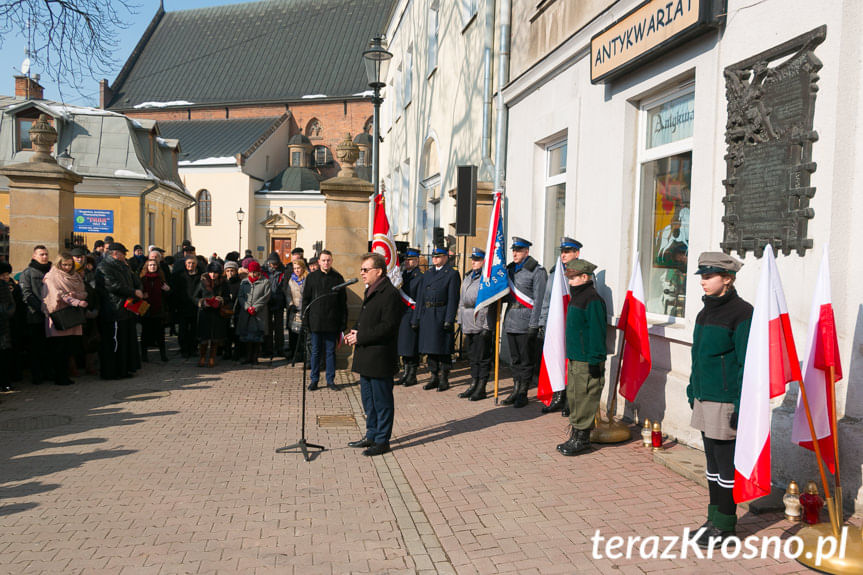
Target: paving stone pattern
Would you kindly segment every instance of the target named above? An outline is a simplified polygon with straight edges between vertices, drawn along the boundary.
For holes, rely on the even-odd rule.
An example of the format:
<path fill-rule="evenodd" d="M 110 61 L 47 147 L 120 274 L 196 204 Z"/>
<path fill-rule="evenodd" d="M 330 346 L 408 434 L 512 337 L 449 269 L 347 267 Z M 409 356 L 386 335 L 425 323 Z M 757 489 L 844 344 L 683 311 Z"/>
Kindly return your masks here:
<path fill-rule="evenodd" d="M 192 360 L 172 359 L 168 364 L 149 363 L 136 378 L 111 383 L 84 376 L 72 387 L 20 385 L 19 391 L 0 397 L 0 573 L 178 573 L 625 573 L 790 573 L 807 571 L 794 561 L 766 559 L 733 562 L 721 559 L 617 560 L 593 558 L 591 537 L 598 528 L 603 535 L 673 535 L 702 524 L 707 490 L 656 463 L 639 442 L 604 447 L 575 458 L 560 457 L 554 446 L 565 438 L 566 422 L 559 414 L 541 415 L 536 401 L 521 410 L 455 398 L 467 383 L 464 368 L 454 371 L 453 389 L 443 393 L 396 387 L 396 420 L 392 453 L 370 459 L 345 444 L 364 433 L 355 426 L 317 426 L 316 415 L 353 415 L 364 430 L 358 383 L 349 372 L 339 372 L 340 392 L 323 389 L 308 393 L 307 438 L 328 448 L 308 463 L 297 453 L 276 454 L 276 449 L 300 439 L 301 369 L 280 362 L 251 369 L 224 362 L 213 369 L 197 368 Z M 787 535 L 797 529 L 777 515 L 741 514 L 740 533 Z"/>

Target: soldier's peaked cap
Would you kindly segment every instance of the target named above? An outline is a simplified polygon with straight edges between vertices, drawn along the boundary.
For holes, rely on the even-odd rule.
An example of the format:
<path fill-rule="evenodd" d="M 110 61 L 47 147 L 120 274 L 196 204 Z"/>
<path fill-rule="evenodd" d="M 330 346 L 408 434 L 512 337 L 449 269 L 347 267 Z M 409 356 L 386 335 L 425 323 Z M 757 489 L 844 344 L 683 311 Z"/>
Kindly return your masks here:
<path fill-rule="evenodd" d="M 448 251 L 443 247 L 435 247 L 432 251 L 432 255 L 448 255 Z"/>
<path fill-rule="evenodd" d="M 722 252 L 704 252 L 699 256 L 698 263 L 698 268 L 696 272 L 697 275 L 713 273 L 726 273 L 735 274 L 742 267 L 743 263 L 731 256 Z"/>
<path fill-rule="evenodd" d="M 560 249 L 571 249 L 580 250 L 583 246 L 583 244 L 572 238 L 568 237 L 561 237 L 560 242 Z"/>
<path fill-rule="evenodd" d="M 531 242 L 521 237 L 513 236 L 512 241 L 511 249 L 521 249 L 528 248 L 532 246 Z"/>
<path fill-rule="evenodd" d="M 405 256 L 408 257 L 419 257 L 420 253 L 419 249 L 417 248 L 412 248 L 410 247 L 406 249 Z"/>
<path fill-rule="evenodd" d="M 474 247 L 471 254 L 471 259 L 475 259 L 480 260 L 485 258 L 485 251 L 478 248 Z"/>

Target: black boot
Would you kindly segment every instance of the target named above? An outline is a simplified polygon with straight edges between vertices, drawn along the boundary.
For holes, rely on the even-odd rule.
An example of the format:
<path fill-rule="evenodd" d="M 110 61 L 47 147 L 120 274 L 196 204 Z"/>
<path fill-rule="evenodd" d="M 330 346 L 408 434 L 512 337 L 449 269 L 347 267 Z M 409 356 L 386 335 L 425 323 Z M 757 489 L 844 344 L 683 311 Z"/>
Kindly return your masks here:
<path fill-rule="evenodd" d="M 254 366 L 254 365 L 258 364 L 258 359 L 261 353 L 262 345 L 261 343 L 253 343 L 251 345 L 250 364 Z"/>
<path fill-rule="evenodd" d="M 439 387 L 440 381 L 438 372 L 433 372 L 431 381 L 430 381 L 422 387 L 425 390 L 437 389 Z"/>
<path fill-rule="evenodd" d="M 448 390 L 450 386 L 449 381 L 449 369 L 443 369 L 441 372 L 440 382 L 436 391 L 440 392 Z"/>
<path fill-rule="evenodd" d="M 519 380 L 513 378 L 513 387 L 511 393 L 504 399 L 500 403 L 503 405 L 512 405 L 514 402 L 519 390 L 520 386 Z"/>
<path fill-rule="evenodd" d="M 165 344 L 164 341 L 159 344 L 160 359 L 164 362 L 168 362 L 168 357 Z"/>
<path fill-rule="evenodd" d="M 573 428 L 569 439 L 565 442 L 557 446 L 557 450 L 562 454 L 566 456 L 573 456 L 586 451 L 590 450 L 590 430 L 577 430 Z"/>
<path fill-rule="evenodd" d="M 479 379 L 475 378 L 471 380 L 471 385 L 464 391 L 457 396 L 460 398 L 469 398 L 475 391 L 479 384 Z"/>
<path fill-rule="evenodd" d="M 469 399 L 471 401 L 477 401 L 482 400 L 486 398 L 486 392 L 487 378 L 483 378 L 478 380 L 478 384 L 474 391 L 471 395 Z"/>
<path fill-rule="evenodd" d="M 410 364 L 404 363 L 404 365 L 401 377 L 395 382 L 395 385 L 402 386 L 404 385 L 408 378 L 410 370 L 408 365 Z"/>
<path fill-rule="evenodd" d="M 518 388 L 517 389 L 518 391 L 512 404 L 514 408 L 520 408 L 524 407 L 528 404 L 527 389 L 528 391 L 529 380 L 522 380 Z"/>
<path fill-rule="evenodd" d="M 552 398 L 550 404 L 542 408 L 541 413 L 548 413 L 557 411 L 563 408 L 566 401 L 565 389 L 561 391 L 553 392 Z"/>
<path fill-rule="evenodd" d="M 404 387 L 412 386 L 417 384 L 417 364 L 406 364 L 406 378 L 403 384 Z"/>
<path fill-rule="evenodd" d="M 245 342 L 245 353 L 246 351 L 245 357 L 240 363 L 244 365 L 252 363 L 253 359 L 254 348 L 254 344 L 250 342 Z"/>

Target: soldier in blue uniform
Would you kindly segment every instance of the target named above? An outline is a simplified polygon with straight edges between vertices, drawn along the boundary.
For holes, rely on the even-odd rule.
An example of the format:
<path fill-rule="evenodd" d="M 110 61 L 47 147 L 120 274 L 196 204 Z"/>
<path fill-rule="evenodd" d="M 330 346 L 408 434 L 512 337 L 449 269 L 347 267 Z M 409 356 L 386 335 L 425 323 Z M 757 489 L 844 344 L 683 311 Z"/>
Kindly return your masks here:
<path fill-rule="evenodd" d="M 454 347 L 454 326 L 459 296 L 460 280 L 457 273 L 448 263 L 448 251 L 442 247 L 435 247 L 432 252 L 432 264 L 426 273 L 421 276 L 417 293 L 416 304 L 411 320 L 411 327 L 418 332 L 418 353 L 427 354 L 429 369 L 432 375 L 431 381 L 424 386 L 425 390 L 436 389 L 441 392 L 449 388 L 449 374 L 452 364 L 452 355 Z"/>
<path fill-rule="evenodd" d="M 482 267 L 485 256 L 485 251 L 474 247 L 471 254 L 471 269 L 462 281 L 460 299 L 458 310 L 458 319 L 462 332 L 465 336 L 469 359 L 472 384 L 463 392 L 459 394 L 459 398 L 468 398 L 472 401 L 478 401 L 486 398 L 486 387 L 489 377 L 492 358 L 492 347 L 493 339 L 490 326 L 495 320 L 494 314 L 489 314 L 489 308 L 485 307 L 475 313 L 475 306 L 481 281 Z"/>
<path fill-rule="evenodd" d="M 556 265 L 550 267 L 541 309 L 539 324 L 539 341 L 544 340 L 550 305 L 550 301 Z M 571 237 L 562 237 L 560 241 L 560 259 L 564 268 L 569 261 L 579 258 L 580 250 L 584 245 Z M 558 392 L 554 392 L 550 404 L 542 408 L 541 413 L 547 413 L 562 410 L 564 418 L 569 416 L 569 411 L 565 389 Z M 541 357 L 542 351 L 540 350 L 539 356 Z"/>
<path fill-rule="evenodd" d="M 408 310 L 403 315 L 401 320 L 398 337 L 398 353 L 402 360 L 404 368 L 403 374 L 396 385 L 412 386 L 417 383 L 417 371 L 419 363 L 418 340 L 418 333 L 411 328 L 412 312 Z M 410 298 L 416 301 L 420 280 L 423 274 L 418 267 L 418 260 L 420 253 L 417 248 L 407 248 L 402 269 L 402 282 L 401 291 Z"/>
<path fill-rule="evenodd" d="M 513 392 L 501 403 L 519 408 L 528 404 L 527 391 L 532 379 L 541 307 L 547 279 L 546 271 L 529 253 L 529 248 L 533 244 L 526 239 L 514 236 L 511 247 L 512 253 L 512 262 L 506 266 L 511 290 L 504 300 L 508 305 L 503 324 L 503 329 L 508 339 L 513 380 Z"/>

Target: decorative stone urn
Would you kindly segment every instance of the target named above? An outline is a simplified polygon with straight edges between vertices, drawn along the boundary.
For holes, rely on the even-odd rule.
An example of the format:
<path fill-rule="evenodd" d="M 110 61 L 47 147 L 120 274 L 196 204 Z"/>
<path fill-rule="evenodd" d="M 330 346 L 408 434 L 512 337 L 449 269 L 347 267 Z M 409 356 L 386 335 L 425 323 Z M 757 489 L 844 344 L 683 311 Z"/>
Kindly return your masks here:
<path fill-rule="evenodd" d="M 344 138 L 339 144 L 336 149 L 336 156 L 341 165 L 341 169 L 338 174 L 339 178 L 345 177 L 356 178 L 356 172 L 355 165 L 359 156 L 359 146 L 353 142 L 350 133 L 346 133 Z"/>
<path fill-rule="evenodd" d="M 51 125 L 46 114 L 40 114 L 39 118 L 32 126 L 29 132 L 31 141 L 33 145 L 34 152 L 29 161 L 34 162 L 56 163 L 56 159 L 51 155 L 51 151 L 58 138 L 57 132 Z"/>

